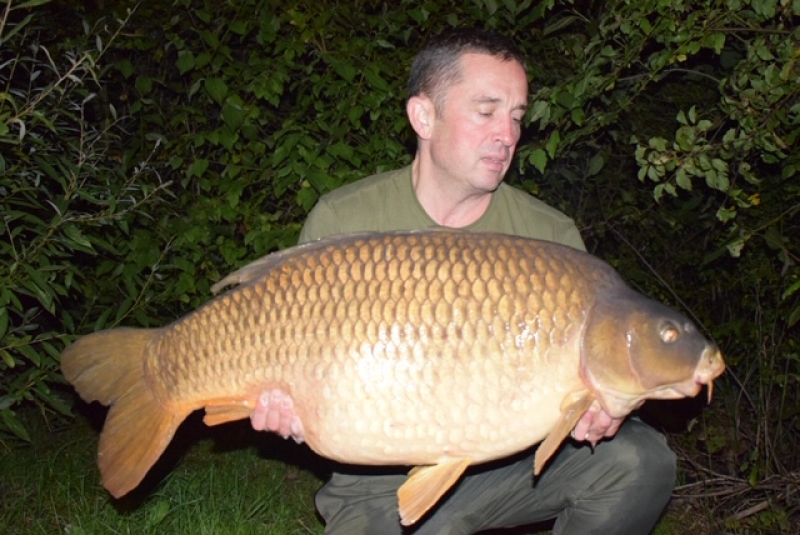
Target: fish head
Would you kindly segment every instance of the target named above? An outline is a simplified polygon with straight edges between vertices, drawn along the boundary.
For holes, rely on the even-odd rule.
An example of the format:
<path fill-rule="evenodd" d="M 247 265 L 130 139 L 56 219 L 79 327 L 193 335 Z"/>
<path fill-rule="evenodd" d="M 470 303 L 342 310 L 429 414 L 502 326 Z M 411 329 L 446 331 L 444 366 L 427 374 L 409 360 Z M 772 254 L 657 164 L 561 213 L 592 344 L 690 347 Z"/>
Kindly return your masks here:
<path fill-rule="evenodd" d="M 717 345 L 705 338 L 688 318 L 664 305 L 630 290 L 608 297 L 599 297 L 588 315 L 581 346 L 581 378 L 594 393 L 606 412 L 613 417 L 622 418 L 641 405 L 645 399 L 676 399 L 696 396 L 705 384 L 709 389 L 709 402 L 713 388 L 713 380 L 724 371 L 725 364 Z"/>

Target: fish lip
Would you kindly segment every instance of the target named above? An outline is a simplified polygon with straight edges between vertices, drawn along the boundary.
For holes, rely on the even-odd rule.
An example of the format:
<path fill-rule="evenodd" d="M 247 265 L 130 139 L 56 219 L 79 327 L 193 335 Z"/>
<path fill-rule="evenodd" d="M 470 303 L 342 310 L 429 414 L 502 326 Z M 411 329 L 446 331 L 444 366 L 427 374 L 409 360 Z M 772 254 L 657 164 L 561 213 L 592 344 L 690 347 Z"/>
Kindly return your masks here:
<path fill-rule="evenodd" d="M 699 363 L 695 371 L 695 380 L 704 384 L 708 384 L 723 373 L 726 367 L 721 352 L 716 344 L 709 343 L 701 355 Z"/>

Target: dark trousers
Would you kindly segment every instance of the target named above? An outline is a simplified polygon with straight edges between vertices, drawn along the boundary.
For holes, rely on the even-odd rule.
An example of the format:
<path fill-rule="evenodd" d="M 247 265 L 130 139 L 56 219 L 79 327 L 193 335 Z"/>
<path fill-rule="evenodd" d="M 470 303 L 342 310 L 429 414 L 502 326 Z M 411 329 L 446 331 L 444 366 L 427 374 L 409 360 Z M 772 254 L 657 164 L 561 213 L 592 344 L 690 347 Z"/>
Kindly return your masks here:
<path fill-rule="evenodd" d="M 651 531 L 668 501 L 675 484 L 675 456 L 660 433 L 638 420 L 632 419 L 624 424 L 613 439 L 600 443 L 593 450 L 587 445 L 567 442 L 534 482 L 532 451 L 509 460 L 472 467 L 452 491 L 414 527 L 403 529 L 399 522 L 396 491 L 406 478 L 403 474 L 378 475 L 335 474 L 316 496 L 316 505 L 326 524 L 326 534 L 348 535 L 439 534 L 471 534 L 488 529 L 529 524 L 555 518 L 554 534 L 588 535 L 592 534 L 643 535 Z"/>

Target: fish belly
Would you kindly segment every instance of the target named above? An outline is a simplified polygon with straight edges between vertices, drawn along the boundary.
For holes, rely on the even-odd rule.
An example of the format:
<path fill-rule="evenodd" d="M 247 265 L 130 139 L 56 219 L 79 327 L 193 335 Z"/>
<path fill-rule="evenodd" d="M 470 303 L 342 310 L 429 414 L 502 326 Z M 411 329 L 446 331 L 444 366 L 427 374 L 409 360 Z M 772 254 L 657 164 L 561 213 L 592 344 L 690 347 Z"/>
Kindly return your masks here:
<path fill-rule="evenodd" d="M 309 419 L 309 445 L 320 454 L 344 462 L 358 464 L 437 464 L 454 457 L 469 457 L 475 462 L 483 462 L 512 454 L 540 441 L 546 436 L 560 416 L 561 402 L 569 393 L 583 388 L 577 372 L 578 358 L 573 348 L 566 348 L 556 357 L 533 367 L 520 368 L 502 366 L 502 357 L 493 358 L 474 350 L 464 350 L 459 361 L 434 365 L 409 360 L 398 364 L 370 359 L 359 361 L 336 372 L 340 379 L 320 382 L 316 388 L 303 389 L 298 396 L 301 404 L 313 409 L 314 418 Z"/>

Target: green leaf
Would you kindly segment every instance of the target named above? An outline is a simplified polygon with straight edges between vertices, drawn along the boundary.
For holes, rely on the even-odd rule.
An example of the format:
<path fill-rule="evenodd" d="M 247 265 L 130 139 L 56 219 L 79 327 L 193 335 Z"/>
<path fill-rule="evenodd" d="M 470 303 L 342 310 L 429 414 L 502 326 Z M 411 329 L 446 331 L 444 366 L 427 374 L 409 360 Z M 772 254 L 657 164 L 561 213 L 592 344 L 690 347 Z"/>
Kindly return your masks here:
<path fill-rule="evenodd" d="M 710 170 L 705 173 L 706 182 L 708 186 L 714 189 L 721 191 L 726 192 L 730 189 L 730 185 L 729 180 L 726 173 L 714 170 Z"/>
<path fill-rule="evenodd" d="M 590 160 L 587 169 L 587 176 L 594 176 L 598 174 L 606 164 L 604 154 L 600 153 L 596 153 Z"/>
<path fill-rule="evenodd" d="M 203 22 L 207 24 L 211 21 L 212 17 L 212 15 L 207 11 L 203 9 L 198 9 L 194 10 L 194 15 Z"/>
<path fill-rule="evenodd" d="M 10 395 L 4 395 L 0 397 L 0 412 L 9 408 L 14 404 L 16 400 Z"/>
<path fill-rule="evenodd" d="M 115 65 L 122 75 L 126 79 L 130 77 L 135 71 L 133 65 L 129 59 L 123 59 L 118 61 Z"/>
<path fill-rule="evenodd" d="M 33 14 L 30 14 L 21 21 L 12 27 L 10 29 L 5 35 L 0 35 L 0 46 L 9 41 L 13 37 L 18 34 L 21 30 L 27 26 L 33 18 Z M 5 17 L 3 17 L 3 21 L 5 21 Z M 35 1 L 37 0 L 30 0 Z"/>
<path fill-rule="evenodd" d="M 12 9 L 28 9 L 34 7 L 40 6 L 51 2 L 53 0 L 28 0 L 15 5 L 12 5 Z M 6 3 L 8 2 L 3 2 Z"/>
<path fill-rule="evenodd" d="M 235 20 L 227 27 L 234 33 L 238 35 L 243 36 L 247 34 L 248 30 L 248 26 L 246 22 L 242 20 Z"/>
<path fill-rule="evenodd" d="M 95 322 L 93 326 L 93 331 L 98 331 L 110 327 L 108 320 L 110 316 L 114 309 L 109 307 L 102 312 Z"/>
<path fill-rule="evenodd" d="M 0 309 L 0 341 L 4 338 L 7 332 L 9 321 L 8 313 L 6 307 L 2 306 Z"/>
<path fill-rule="evenodd" d="M 681 167 L 676 172 L 676 184 L 681 188 L 688 191 L 692 191 L 692 182 L 685 170 L 685 169 Z"/>
<path fill-rule="evenodd" d="M 352 83 L 358 73 L 358 71 L 354 65 L 348 60 L 342 60 L 335 58 L 330 58 L 329 62 L 333 67 L 337 74 L 349 83 Z"/>
<path fill-rule="evenodd" d="M 794 310 L 787 316 L 786 322 L 789 327 L 792 327 L 800 321 L 800 306 L 794 308 Z"/>
<path fill-rule="evenodd" d="M 223 102 L 228 93 L 228 87 L 222 78 L 206 78 L 204 85 L 205 89 L 210 96 L 219 104 Z"/>
<path fill-rule="evenodd" d="M 551 34 L 559 32 L 559 31 L 568 27 L 581 19 L 576 15 L 566 15 L 558 18 L 553 22 L 546 25 L 542 33 L 545 37 Z"/>
<path fill-rule="evenodd" d="M 72 224 L 69 224 L 64 227 L 64 232 L 66 236 L 71 242 L 71 248 L 78 250 L 82 250 L 86 252 L 93 253 L 95 252 L 91 242 L 84 236 L 76 225 Z"/>
<path fill-rule="evenodd" d="M 786 289 L 783 293 L 781 297 L 782 300 L 785 300 L 799 290 L 800 290 L 800 280 L 797 280 Z"/>
<path fill-rule="evenodd" d="M 191 70 L 195 67 L 195 58 L 191 51 L 181 51 L 178 56 L 176 63 L 180 74 L 184 74 Z"/>
<path fill-rule="evenodd" d="M 666 152 L 667 142 L 665 138 L 659 137 L 653 137 L 648 140 L 649 146 L 657 151 L 662 152 Z"/>
<path fill-rule="evenodd" d="M 227 101 L 223 106 L 222 113 L 223 120 L 231 131 L 235 131 L 239 129 L 243 123 L 246 115 L 244 111 L 240 105 L 234 105 Z"/>
<path fill-rule="evenodd" d="M 722 206 L 717 210 L 716 217 L 722 222 L 726 222 L 736 217 L 736 211 L 735 207 L 729 208 Z"/>
<path fill-rule="evenodd" d="M 189 177 L 190 176 L 202 177 L 206 171 L 209 165 L 209 160 L 200 158 L 195 160 L 190 166 L 187 173 Z"/>
<path fill-rule="evenodd" d="M 376 66 L 370 64 L 364 72 L 364 76 L 368 83 L 376 90 L 380 92 L 385 93 L 389 92 L 389 86 L 386 82 L 380 75 Z"/>
<path fill-rule="evenodd" d="M 537 169 L 540 173 L 544 173 L 548 161 L 547 154 L 543 149 L 539 148 L 532 151 L 529 157 L 529 162 L 533 164 Z"/>
<path fill-rule="evenodd" d="M 40 304 L 47 310 L 52 313 L 54 308 L 53 295 L 50 294 L 51 288 L 46 279 L 41 272 L 29 264 L 24 264 L 23 267 L 29 280 L 23 282 L 22 287 L 30 291 L 31 295 L 36 297 Z"/>
<path fill-rule="evenodd" d="M 136 78 L 135 86 L 137 90 L 142 96 L 146 96 L 150 94 L 152 90 L 153 85 L 153 81 L 150 77 L 144 76 L 140 76 Z"/>
<path fill-rule="evenodd" d="M 352 161 L 354 153 L 353 149 L 348 145 L 342 142 L 337 142 L 332 144 L 327 147 L 327 152 L 333 156 L 347 160 Z"/>
<path fill-rule="evenodd" d="M 5 364 L 9 369 L 13 369 L 17 364 L 15 360 L 10 353 L 10 352 L 4 349 L 0 349 L 0 356 Z"/>
<path fill-rule="evenodd" d="M 741 256 L 745 241 L 744 238 L 737 238 L 725 246 L 728 248 L 728 253 L 734 258 L 738 258 Z"/>
<path fill-rule="evenodd" d="M 755 51 L 759 58 L 765 61 L 771 61 L 775 59 L 775 58 L 771 51 L 762 43 L 754 47 Z"/>
<path fill-rule="evenodd" d="M 16 350 L 21 354 L 31 363 L 36 367 L 40 367 L 42 363 L 42 359 L 40 354 L 36 350 L 33 346 L 27 343 L 16 346 Z"/>
<path fill-rule="evenodd" d="M 203 40 L 210 49 L 215 50 L 219 48 L 220 46 L 219 36 L 214 32 L 205 30 L 201 30 L 200 34 Z"/>
<path fill-rule="evenodd" d="M 30 437 L 23 424 L 19 421 L 14 413 L 9 408 L 4 410 L 0 410 L 0 429 L 6 429 L 22 440 L 30 443 Z"/>
<path fill-rule="evenodd" d="M 195 69 L 201 69 L 210 63 L 213 57 L 209 52 L 205 51 L 197 55 L 195 59 Z"/>
<path fill-rule="evenodd" d="M 560 144 L 561 139 L 559 130 L 555 130 L 549 137 L 545 147 L 549 158 L 554 159 L 557 150 Z"/>

